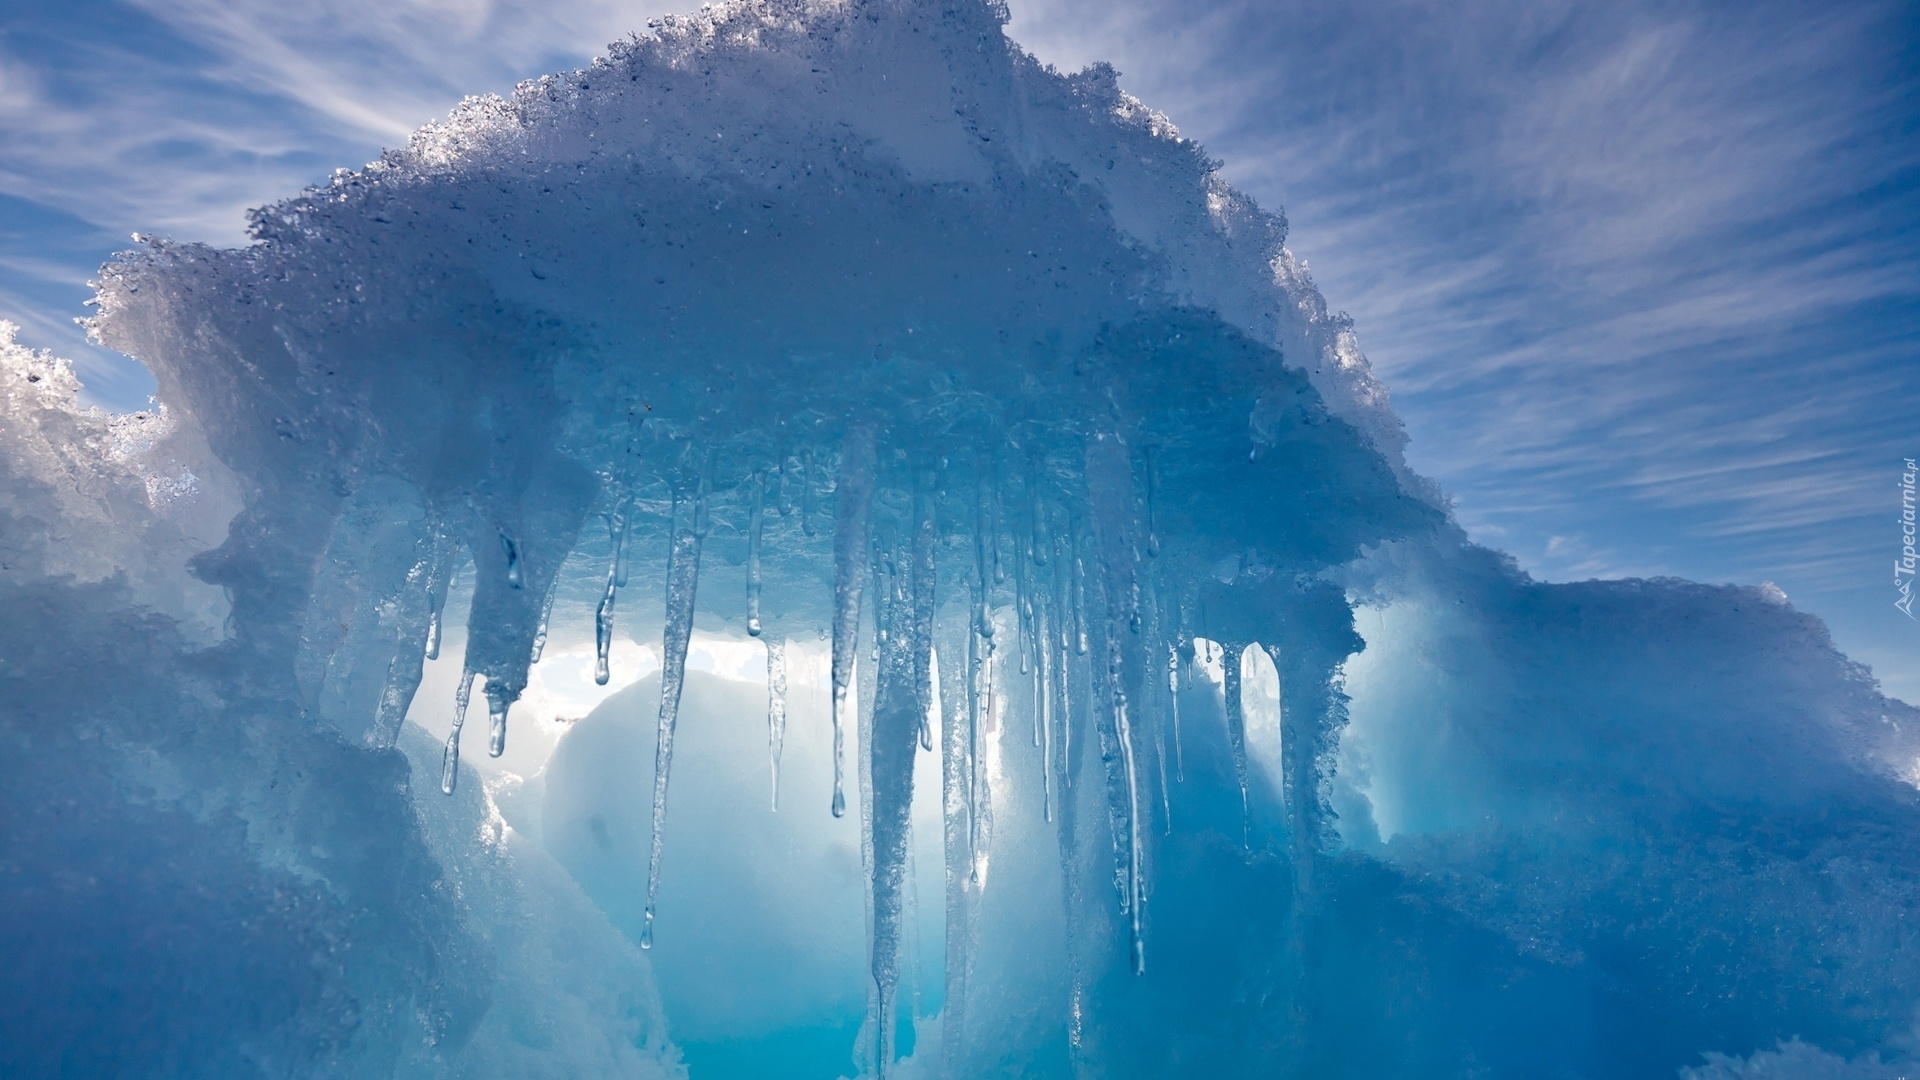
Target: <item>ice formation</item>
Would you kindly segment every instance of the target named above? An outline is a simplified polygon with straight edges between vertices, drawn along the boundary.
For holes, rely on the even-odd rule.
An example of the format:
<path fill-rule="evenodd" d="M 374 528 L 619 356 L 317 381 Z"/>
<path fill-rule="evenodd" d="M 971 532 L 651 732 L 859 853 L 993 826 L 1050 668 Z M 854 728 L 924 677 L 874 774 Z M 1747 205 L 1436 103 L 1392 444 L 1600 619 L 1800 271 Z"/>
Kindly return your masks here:
<path fill-rule="evenodd" d="M 1097 68 L 1062 76 L 1008 42 L 993 2 L 767 0 L 661 21 L 586 68 L 476 100 L 366 168 L 257 213 L 245 250 L 149 241 L 102 272 L 94 332 L 154 370 L 164 410 L 123 418 L 80 409 L 64 366 L 0 338 L 0 512 L 5 934 L 0 1063 L 10 1075 L 377 1076 L 1535 1076 L 1772 1075 L 1805 1061 L 1836 1075 L 1887 1076 L 1920 1050 L 1915 714 L 1834 651 L 1821 625 L 1763 590 L 1654 580 L 1541 585 L 1462 537 L 1437 493 L 1403 464 L 1401 430 L 1352 337 L 1284 247 L 1285 222 L 1228 187 L 1203 152 Z M 659 644 L 660 676 L 622 688 L 565 733 L 544 772 L 481 785 L 458 740 L 473 694 L 487 703 L 491 754 L 512 754 L 535 664 L 582 642 L 604 687 L 623 641 Z M 767 680 L 750 691 L 688 665 L 701 640 L 757 641 Z M 458 667 L 458 703 L 421 690 L 440 662 Z M 422 711 L 455 718 L 437 756 Z"/>

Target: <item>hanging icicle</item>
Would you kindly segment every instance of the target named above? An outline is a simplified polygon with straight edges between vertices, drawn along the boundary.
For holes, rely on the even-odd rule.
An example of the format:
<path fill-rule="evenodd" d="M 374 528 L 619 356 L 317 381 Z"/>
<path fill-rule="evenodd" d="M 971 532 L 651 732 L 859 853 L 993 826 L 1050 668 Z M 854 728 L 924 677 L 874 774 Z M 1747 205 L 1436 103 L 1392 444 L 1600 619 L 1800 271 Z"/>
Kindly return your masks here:
<path fill-rule="evenodd" d="M 596 685 L 606 686 L 610 680 L 610 651 L 613 640 L 614 612 L 617 593 L 618 571 L 618 557 L 610 568 L 602 596 L 596 609 L 595 625 L 596 641 L 596 654 L 594 678 Z"/>
<path fill-rule="evenodd" d="M 705 479 L 693 511 L 693 527 L 676 527 L 668 558 L 660 706 L 658 718 L 649 867 L 641 946 L 645 950 L 652 945 L 664 841 L 664 823 L 677 717 L 684 684 L 686 660 L 691 637 L 705 517 Z"/>
<path fill-rule="evenodd" d="M 771 780 L 771 809 L 777 811 L 779 802 L 780 770 L 786 723 L 787 670 L 786 665 L 786 640 L 782 637 L 768 637 L 766 641 L 768 677 L 768 728 Z"/>
<path fill-rule="evenodd" d="M 930 621 L 923 633 L 920 616 L 930 612 L 933 583 L 931 499 L 916 495 L 911 554 L 903 575 L 892 545 L 886 546 L 875 596 L 876 637 L 880 643 L 867 750 L 870 801 L 871 876 L 869 882 L 872 922 L 869 957 L 874 990 L 872 1024 L 876 1034 L 875 1076 L 886 1077 L 895 1058 L 896 1009 L 910 834 L 913 771 L 928 702 L 922 681 L 930 674 L 930 658 L 922 660 L 921 643 L 930 643 Z"/>
<path fill-rule="evenodd" d="M 1035 634 L 1038 686 L 1035 704 L 1036 720 L 1041 736 L 1041 767 L 1043 786 L 1043 820 L 1051 822 L 1053 818 L 1054 737 L 1053 732 L 1055 720 L 1054 697 L 1054 650 L 1047 613 L 1048 605 L 1044 600 L 1036 606 Z"/>
<path fill-rule="evenodd" d="M 942 1013 L 942 1059 L 944 1076 L 955 1077 L 967 1075 L 963 1065 L 965 1055 L 967 990 L 972 954 L 971 896 L 969 892 L 972 858 L 970 838 L 970 784 L 966 758 L 966 727 L 961 721 L 966 709 L 968 670 L 961 661 L 960 640 L 971 637 L 971 610 L 962 616 L 945 620 L 940 651 L 933 659 L 941 702 L 941 755 L 945 917 L 944 988 L 946 1005 Z"/>
<path fill-rule="evenodd" d="M 629 552 L 632 508 L 630 503 L 624 503 L 615 513 L 613 520 L 614 546 L 615 550 L 612 571 L 614 587 L 619 588 L 627 587 L 629 574 Z"/>
<path fill-rule="evenodd" d="M 936 553 L 938 539 L 934 490 L 936 476 L 924 472 L 917 480 L 914 504 L 914 528 L 911 557 L 912 648 L 919 740 L 922 750 L 933 750 L 931 718 L 934 689 L 932 682 L 932 659 L 937 577 Z"/>
<path fill-rule="evenodd" d="M 1149 446 L 1144 451 L 1146 466 L 1146 524 L 1147 530 L 1146 553 L 1149 558 L 1155 558 L 1160 554 L 1161 547 L 1158 529 L 1158 498 L 1159 476 L 1157 448 Z"/>
<path fill-rule="evenodd" d="M 436 536 L 435 545 L 438 554 L 428 586 L 430 615 L 424 653 L 425 660 L 438 660 L 443 636 L 445 602 L 458 577 L 460 546 L 450 537 Z"/>
<path fill-rule="evenodd" d="M 507 722 L 509 709 L 516 696 L 508 688 L 505 683 L 489 678 L 485 690 L 489 706 L 490 735 L 489 742 L 489 756 L 497 758 L 503 755 L 506 747 Z"/>
<path fill-rule="evenodd" d="M 815 451 L 810 447 L 805 451 L 800 481 L 801 491 L 801 503 L 800 512 L 803 531 L 808 538 L 816 535 L 814 505 L 815 507 L 816 459 Z"/>
<path fill-rule="evenodd" d="M 452 726 L 444 749 L 441 785 L 443 793 L 450 796 L 454 793 L 458 774 L 460 737 L 469 703 L 475 673 L 469 670 L 464 672 L 456 691 L 454 716 Z"/>
<path fill-rule="evenodd" d="M 762 584 L 762 550 L 765 510 L 766 480 L 764 470 L 755 470 L 752 480 L 751 505 L 749 515 L 746 595 L 747 613 L 747 630 L 751 636 L 758 637 L 762 632 L 761 604 Z"/>
<path fill-rule="evenodd" d="M 549 587 L 537 625 L 535 635 L 530 653 L 530 664 L 537 664 L 540 660 L 547 642 L 552 608 L 557 594 L 557 584 L 553 587 Z"/>
<path fill-rule="evenodd" d="M 1231 756 L 1242 807 L 1243 847 L 1251 851 L 1248 765 L 1245 744 L 1244 687 L 1242 664 L 1245 645 L 1238 642 L 1222 643 L 1222 657 L 1224 708 Z"/>
<path fill-rule="evenodd" d="M 783 518 L 790 515 L 794 508 L 790 491 L 789 452 L 783 444 L 779 454 L 777 492 L 776 506 L 778 514 Z"/>
<path fill-rule="evenodd" d="M 1074 669 L 1071 658 L 1072 614 L 1070 572 L 1071 562 L 1066 556 L 1065 540 L 1057 532 L 1053 537 L 1054 550 L 1052 604 L 1053 621 L 1058 628 L 1055 649 L 1054 680 L 1057 687 L 1056 713 L 1060 735 L 1060 775 L 1064 786 L 1071 787 L 1071 774 L 1066 765 L 1072 755 L 1072 678 Z"/>
<path fill-rule="evenodd" d="M 972 610 L 967 638 L 966 714 L 964 768 L 968 788 L 966 837 L 969 856 L 969 883 L 978 884 L 979 820 L 979 762 L 982 700 L 981 677 L 983 662 L 982 637 L 978 630 L 984 585 L 983 581 L 976 579 L 971 586 Z"/>
<path fill-rule="evenodd" d="M 1177 635 L 1167 646 L 1166 678 L 1169 693 L 1170 709 L 1173 731 L 1174 758 L 1176 767 L 1175 782 L 1184 782 L 1184 761 L 1180 706 L 1181 682 L 1181 653 L 1186 641 Z"/>
<path fill-rule="evenodd" d="M 857 644 L 862 586 L 866 577 L 877 436 L 872 426 L 860 425 L 850 432 L 844 445 L 836 495 L 835 568 L 831 666 L 834 779 L 831 812 L 836 818 L 845 814 L 844 773 L 844 733 Z"/>
<path fill-rule="evenodd" d="M 1145 971 L 1144 925 L 1145 877 L 1138 756 L 1128 689 L 1128 670 L 1139 670 L 1138 659 L 1129 664 L 1128 652 L 1139 648 L 1132 471 L 1125 445 L 1115 435 L 1091 439 L 1087 446 L 1087 478 L 1098 559 L 1101 567 L 1100 590 L 1106 615 L 1101 634 L 1105 650 L 1097 664 L 1110 722 L 1099 727 L 1104 738 L 1112 738 L 1114 754 L 1103 754 L 1109 765 L 1109 803 L 1116 839 L 1123 849 L 1121 906 L 1129 921 L 1130 958 L 1136 975 Z"/>
<path fill-rule="evenodd" d="M 987 477 L 983 466 L 976 493 L 975 533 L 974 537 L 975 577 L 971 591 L 972 631 L 969 637 L 968 669 L 969 677 L 968 708 L 967 771 L 970 784 L 968 838 L 972 858 L 970 881 L 977 886 L 982 850 L 981 830 L 985 796 L 985 770 L 982 763 L 983 730 L 990 712 L 992 635 L 994 631 L 989 605 L 992 533 Z"/>
<path fill-rule="evenodd" d="M 1087 624 L 1086 583 L 1086 571 L 1084 559 L 1081 554 L 1081 539 L 1076 529 L 1073 537 L 1072 570 L 1074 646 L 1076 654 L 1083 655 L 1089 653 L 1089 637 Z"/>

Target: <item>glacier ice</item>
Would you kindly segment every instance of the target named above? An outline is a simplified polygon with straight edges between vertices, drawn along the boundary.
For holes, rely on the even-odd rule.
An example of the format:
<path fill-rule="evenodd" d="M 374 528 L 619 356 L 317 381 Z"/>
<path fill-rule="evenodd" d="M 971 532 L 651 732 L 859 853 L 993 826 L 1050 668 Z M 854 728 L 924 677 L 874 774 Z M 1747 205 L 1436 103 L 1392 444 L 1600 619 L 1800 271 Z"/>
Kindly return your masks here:
<path fill-rule="evenodd" d="M 79 407 L 72 371 L 0 330 L 0 732 L 5 738 L 0 1069 L 9 1075 L 374 1076 L 1895 1076 L 1920 1053 L 1918 716 L 1835 651 L 1822 626 L 1766 590 L 1662 580 L 1540 584 L 1467 539 L 1401 453 L 1405 437 L 1352 336 L 1284 246 L 1285 222 L 1225 185 L 1214 162 L 1098 67 L 1063 76 L 1008 42 L 994 2 L 746 0 L 655 24 L 587 67 L 466 104 L 379 161 L 255 214 L 247 249 L 147 241 L 103 270 L 92 331 L 154 370 L 161 407 L 121 417 Z M 535 706 L 568 658 L 589 707 L 565 721 Z M 487 701 L 491 760 L 462 761 L 459 731 L 475 690 Z M 660 671 L 638 680 L 621 658 L 644 645 Z M 718 654 L 748 658 L 730 677 L 699 665 Z"/>

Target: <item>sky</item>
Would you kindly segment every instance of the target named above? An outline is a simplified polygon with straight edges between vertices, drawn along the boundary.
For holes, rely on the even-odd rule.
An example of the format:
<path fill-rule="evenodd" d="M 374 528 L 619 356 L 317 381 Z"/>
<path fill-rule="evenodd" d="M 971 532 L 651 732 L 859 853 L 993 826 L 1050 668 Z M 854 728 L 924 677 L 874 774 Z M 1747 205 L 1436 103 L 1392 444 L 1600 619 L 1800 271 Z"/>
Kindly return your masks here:
<path fill-rule="evenodd" d="M 1662 575 L 1780 587 L 1898 696 L 1920 702 L 1920 624 L 1893 608 L 1901 459 L 1920 455 L 1920 6 L 1909 1 L 1494 0 L 1012 0 L 1011 36 L 1063 71 L 1106 59 L 1130 90 L 1204 145 L 1232 182 L 1291 221 L 1289 246 L 1306 261 L 1333 308 L 1347 310 L 1411 437 L 1410 462 L 1444 487 L 1468 532 L 1543 580 Z M 469 94 L 508 92 L 519 79 L 576 66 L 680 3 L 595 0 L 0 0 L 0 317 L 21 324 L 23 342 L 72 356 L 96 401 L 125 409 L 143 404 L 152 384 L 134 362 L 88 345 L 72 320 L 85 314 L 89 276 L 135 232 L 223 244 L 244 243 L 244 212 L 370 160 Z"/>

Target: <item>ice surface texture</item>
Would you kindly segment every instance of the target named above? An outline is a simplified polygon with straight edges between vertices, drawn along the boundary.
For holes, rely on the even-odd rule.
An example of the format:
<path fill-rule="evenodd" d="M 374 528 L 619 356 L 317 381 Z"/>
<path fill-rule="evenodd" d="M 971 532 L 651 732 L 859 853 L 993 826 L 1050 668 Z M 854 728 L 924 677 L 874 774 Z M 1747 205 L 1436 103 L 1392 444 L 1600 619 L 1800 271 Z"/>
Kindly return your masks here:
<path fill-rule="evenodd" d="M 5 586 L 15 617 L 6 630 L 4 853 L 14 964 L 0 992 L 0 1051 L 17 1070 L 92 1075 L 656 1075 L 678 1070 L 640 946 L 688 930 L 651 902 L 676 869 L 738 840 L 669 806 L 670 735 L 721 714 L 679 706 L 692 631 L 829 641 L 833 773 L 863 842 L 868 1016 L 849 1053 L 866 1073 L 930 1076 L 1537 1076 L 1756 1075 L 1801 1058 L 1867 1074 L 1915 1049 L 1920 907 L 1911 709 L 1884 699 L 1812 621 L 1761 591 L 1658 581 L 1542 586 L 1464 540 L 1437 494 L 1403 465 L 1399 425 L 1352 339 L 1283 246 L 1286 224 L 1226 186 L 1210 159 L 1098 68 L 1061 76 L 1007 42 L 993 4 L 740 3 L 661 23 L 585 69 L 472 101 L 376 163 L 258 214 L 245 250 L 150 242 L 103 272 L 95 332 L 155 370 L 165 416 L 112 420 L 75 409 L 60 365 L 6 342 Z M 535 654 L 573 611 L 603 656 L 615 633 L 667 643 L 657 745 L 596 719 L 545 780 L 554 865 L 471 784 L 402 718 L 438 642 L 450 574 L 471 566 L 463 664 L 485 691 L 498 753 Z M 937 753 L 946 940 L 935 974 L 905 966 L 916 759 Z M 614 790 L 654 792 L 623 871 L 570 829 Z M 780 753 L 785 697 L 753 695 L 742 729 Z M 791 784 L 779 817 L 831 823 L 839 808 Z M 822 886 L 799 874 L 763 899 L 800 910 Z M 1264 721 L 1243 698 L 1256 666 L 1279 690 Z M 766 757 L 739 753 L 763 813 Z M 1231 700 L 1205 670 L 1224 645 Z M 700 1033 L 725 1037 L 708 996 Z M 172 500 L 167 475 L 204 490 Z"/>

